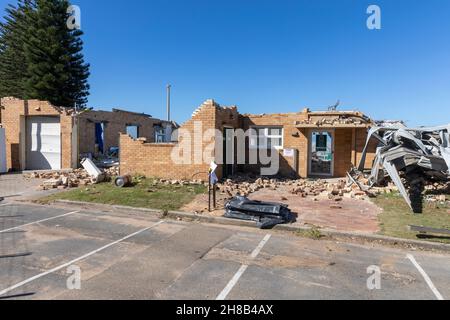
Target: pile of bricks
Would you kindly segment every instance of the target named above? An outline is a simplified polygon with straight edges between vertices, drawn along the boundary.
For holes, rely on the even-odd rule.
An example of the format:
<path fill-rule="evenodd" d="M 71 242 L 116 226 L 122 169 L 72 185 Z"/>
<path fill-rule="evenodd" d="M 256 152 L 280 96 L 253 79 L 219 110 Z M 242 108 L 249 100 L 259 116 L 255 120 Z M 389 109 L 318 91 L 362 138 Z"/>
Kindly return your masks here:
<path fill-rule="evenodd" d="M 208 184 L 201 180 L 194 180 L 190 181 L 186 180 L 172 180 L 164 179 L 160 179 L 154 182 L 157 184 L 170 185 L 179 185 L 183 186 L 194 185 L 208 185 Z"/>
<path fill-rule="evenodd" d="M 120 167 L 118 166 L 114 166 L 112 167 L 106 168 L 103 170 L 107 178 L 108 177 L 116 177 L 120 175 Z"/>
<path fill-rule="evenodd" d="M 24 175 L 25 178 L 32 179 L 42 179 L 46 180 L 37 188 L 41 190 L 62 189 L 73 188 L 95 184 L 98 182 L 95 178 L 90 176 L 86 170 L 82 169 L 75 169 L 71 170 L 63 171 L 41 172 L 35 172 L 28 174 Z M 112 167 L 104 170 L 107 180 L 113 177 L 119 175 L 119 167 Z"/>
<path fill-rule="evenodd" d="M 343 180 L 340 180 L 336 182 L 328 182 L 325 180 L 312 180 L 302 179 L 296 180 L 260 178 L 252 180 L 241 177 L 237 177 L 236 179 L 230 179 L 218 185 L 218 187 L 222 195 L 231 198 L 239 195 L 242 196 L 247 196 L 262 189 L 267 189 L 275 191 L 279 189 L 286 190 L 291 194 L 297 195 L 305 198 L 310 196 L 313 197 L 320 197 L 332 199 L 339 202 L 343 197 L 356 198 L 366 198 L 367 194 L 359 189 L 357 186 L 353 187 L 347 187 L 347 182 Z"/>

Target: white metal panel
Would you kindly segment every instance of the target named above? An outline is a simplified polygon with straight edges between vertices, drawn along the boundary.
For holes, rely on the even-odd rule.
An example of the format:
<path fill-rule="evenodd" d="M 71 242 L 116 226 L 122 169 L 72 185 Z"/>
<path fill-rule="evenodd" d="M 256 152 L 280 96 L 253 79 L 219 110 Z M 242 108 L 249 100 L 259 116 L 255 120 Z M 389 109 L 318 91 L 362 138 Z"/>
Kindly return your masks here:
<path fill-rule="evenodd" d="M 59 117 L 35 117 L 28 117 L 26 127 L 27 127 L 26 156 L 27 170 L 61 170 L 61 134 L 60 121 Z"/>
<path fill-rule="evenodd" d="M 5 130 L 4 128 L 0 128 L 0 173 L 6 173 L 7 169 L 6 158 L 6 147 Z"/>

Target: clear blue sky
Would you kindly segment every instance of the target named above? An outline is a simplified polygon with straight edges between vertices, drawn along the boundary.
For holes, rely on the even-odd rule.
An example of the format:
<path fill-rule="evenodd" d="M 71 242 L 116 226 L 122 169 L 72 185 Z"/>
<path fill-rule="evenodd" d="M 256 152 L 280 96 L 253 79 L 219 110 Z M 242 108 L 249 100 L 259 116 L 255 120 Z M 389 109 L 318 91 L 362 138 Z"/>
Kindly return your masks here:
<path fill-rule="evenodd" d="M 242 113 L 295 112 L 306 106 L 316 109 L 332 104 L 339 98 L 342 102 L 342 109 L 358 109 L 377 119 L 404 119 L 411 125 L 430 125 L 450 122 L 450 1 L 446 0 L 302 0 L 293 1 L 273 0 L 230 0 L 224 1 L 202 0 L 72 0 L 81 7 L 86 59 L 91 65 L 91 94 L 88 106 L 107 110 L 114 107 L 149 113 L 157 117 L 165 117 L 165 84 L 173 84 L 173 118 L 181 123 L 187 120 L 194 109 L 206 99 L 212 98 L 224 105 L 236 104 Z M 378 4 L 382 10 L 382 31 L 369 31 L 366 26 L 366 9 L 371 4 Z M 2 12 L 6 4 L 15 0 L 0 0 Z"/>

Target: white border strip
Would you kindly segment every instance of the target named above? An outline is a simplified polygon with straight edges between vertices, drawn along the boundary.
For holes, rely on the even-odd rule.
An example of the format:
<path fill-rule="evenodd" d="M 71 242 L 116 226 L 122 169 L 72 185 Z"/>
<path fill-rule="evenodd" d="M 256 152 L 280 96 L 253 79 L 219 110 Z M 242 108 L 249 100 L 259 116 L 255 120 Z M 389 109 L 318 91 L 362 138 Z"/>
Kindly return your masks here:
<path fill-rule="evenodd" d="M 19 229 L 32 225 L 44 222 L 53 220 L 71 215 L 81 212 L 79 211 L 73 211 L 75 212 L 71 212 L 53 217 L 29 223 L 15 227 L 3 230 L 0 231 L 0 234 L 3 233 Z"/>
<path fill-rule="evenodd" d="M 242 265 L 240 268 L 227 285 L 224 289 L 219 295 L 216 299 L 218 301 L 224 301 L 242 276 L 249 266 L 247 265 Z M 255 259 L 259 254 L 268 241 L 270 240 L 271 236 L 270 234 L 269 234 L 265 236 L 265 237 L 251 254 L 251 259 Z"/>
<path fill-rule="evenodd" d="M 434 285 L 433 283 L 422 267 L 418 264 L 413 255 L 409 254 L 408 253 L 407 257 L 418 270 L 421 274 L 425 280 L 427 284 L 438 300 L 444 300 L 443 296 L 440 293 Z"/>
<path fill-rule="evenodd" d="M 95 254 L 105 250 L 112 246 L 113 246 L 119 243 L 127 240 L 135 236 L 153 228 L 163 223 L 165 221 L 160 221 L 151 226 L 144 229 L 138 231 L 123 238 L 113 242 L 98 249 L 88 253 L 82 256 L 64 264 L 47 271 L 25 280 L 17 284 L 5 289 L 0 292 L 0 297 L 16 289 L 33 281 L 55 272 L 70 266 Z"/>

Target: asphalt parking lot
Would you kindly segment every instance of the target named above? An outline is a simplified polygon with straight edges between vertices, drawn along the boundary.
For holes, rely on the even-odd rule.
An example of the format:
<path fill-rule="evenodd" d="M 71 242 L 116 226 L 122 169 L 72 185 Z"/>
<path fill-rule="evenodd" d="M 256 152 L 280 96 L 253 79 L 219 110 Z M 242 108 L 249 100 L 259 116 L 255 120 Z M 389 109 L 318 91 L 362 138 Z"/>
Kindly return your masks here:
<path fill-rule="evenodd" d="M 78 299 L 238 299 L 420 299 L 433 300 L 450 298 L 450 255 L 427 252 L 409 251 L 378 246 L 341 243 L 300 238 L 291 234 L 237 227 L 229 227 L 150 218 L 143 213 L 125 212 L 120 213 L 76 211 L 52 207 L 18 204 L 0 204 L 0 299 Z M 371 266 L 381 269 L 380 289 L 368 290 L 367 283 Z"/>

